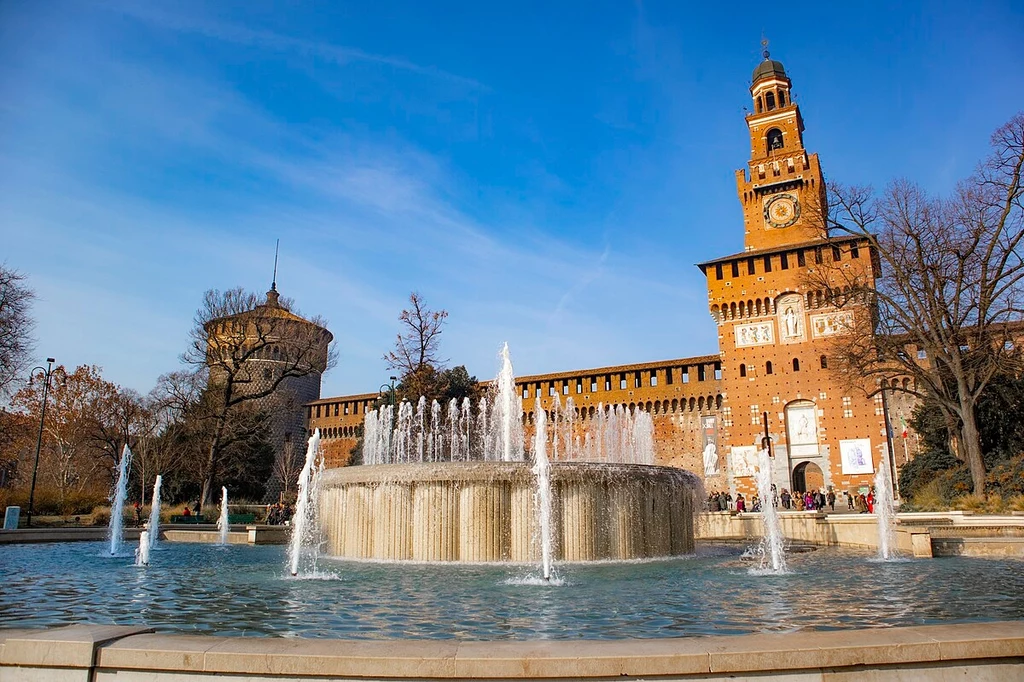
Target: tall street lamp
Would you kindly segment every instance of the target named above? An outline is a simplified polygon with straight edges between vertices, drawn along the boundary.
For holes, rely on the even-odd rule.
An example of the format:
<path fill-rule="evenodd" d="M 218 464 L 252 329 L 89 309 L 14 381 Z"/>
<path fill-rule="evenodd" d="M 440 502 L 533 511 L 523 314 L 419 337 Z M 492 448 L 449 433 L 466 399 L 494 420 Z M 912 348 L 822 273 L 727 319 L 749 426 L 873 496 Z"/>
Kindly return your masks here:
<path fill-rule="evenodd" d="M 396 416 L 396 409 L 395 383 L 397 380 L 397 376 L 389 376 L 390 384 L 385 384 L 381 385 L 379 392 L 382 398 L 386 392 L 388 395 L 388 404 L 392 407 L 389 428 L 390 428 L 389 445 L 393 438 Z M 390 458 L 390 453 L 387 454 Z"/>
<path fill-rule="evenodd" d="M 36 371 L 40 370 L 44 372 L 44 384 L 40 420 L 32 479 L 30 491 L 29 509 L 27 515 L 27 526 L 31 528 L 32 516 L 34 509 L 34 497 L 44 424 L 49 385 L 52 373 L 52 366 L 55 361 L 55 358 L 47 358 L 47 367 L 37 366 L 32 369 L 30 375 L 30 384 Z"/>

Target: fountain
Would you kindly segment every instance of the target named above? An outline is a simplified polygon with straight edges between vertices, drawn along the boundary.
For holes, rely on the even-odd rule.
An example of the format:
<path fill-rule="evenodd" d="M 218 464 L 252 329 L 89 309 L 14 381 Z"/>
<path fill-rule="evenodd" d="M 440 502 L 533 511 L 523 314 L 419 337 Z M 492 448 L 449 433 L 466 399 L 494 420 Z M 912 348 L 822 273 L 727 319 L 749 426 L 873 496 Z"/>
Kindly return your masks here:
<path fill-rule="evenodd" d="M 151 511 L 148 524 L 149 540 L 150 549 L 155 549 L 158 543 L 160 514 L 162 477 L 159 473 L 155 478 L 151 502 Z"/>
<path fill-rule="evenodd" d="M 895 505 L 892 482 L 889 471 L 888 457 L 884 456 L 875 477 L 874 511 L 877 518 L 879 543 L 879 559 L 889 560 L 895 557 Z"/>
<path fill-rule="evenodd" d="M 758 550 L 759 558 L 759 571 L 770 571 L 774 573 L 785 573 L 787 569 L 784 550 L 784 541 L 778 511 L 776 505 L 776 497 L 772 482 L 772 459 L 766 444 L 760 451 L 758 457 L 758 469 L 756 479 L 761 507 L 763 527 L 763 536 Z"/>
<path fill-rule="evenodd" d="M 111 500 L 111 512 L 108 533 L 110 556 L 116 556 L 121 552 L 123 545 L 124 506 L 127 498 L 127 486 L 132 454 L 129 447 L 125 444 L 118 467 L 118 474 Z"/>
<path fill-rule="evenodd" d="M 546 582 L 551 580 L 552 543 L 551 538 L 552 531 L 551 524 L 551 494 L 550 465 L 546 452 L 547 443 L 546 426 L 546 417 L 538 398 L 537 405 L 537 418 L 534 453 L 535 459 L 533 471 L 537 478 L 537 493 L 538 523 L 541 537 L 542 577 Z"/>
<path fill-rule="evenodd" d="M 142 531 L 140 534 L 139 546 L 136 550 L 135 555 L 136 559 L 135 564 L 137 566 L 148 566 L 150 559 L 150 551 L 151 547 L 150 542 L 150 536 L 149 531 Z"/>
<path fill-rule="evenodd" d="M 539 407 L 524 420 L 506 343 L 501 352 L 501 368 L 486 397 L 474 408 L 468 401 L 451 400 L 445 408 L 437 402 L 405 402 L 369 412 L 365 417 L 363 465 L 327 470 L 321 478 L 320 510 L 328 554 L 342 558 L 429 562 L 543 562 L 548 572 L 552 561 L 618 560 L 681 555 L 694 550 L 694 515 L 699 509 L 700 480 L 689 471 L 653 465 L 653 422 L 647 412 L 600 404 L 577 409 L 570 398 L 563 407 L 558 397 L 547 411 Z M 523 450 L 523 421 L 534 423 L 534 459 L 542 455 L 551 462 L 531 467 Z M 544 475 L 550 493 L 538 495 L 537 479 Z M 537 526 L 542 513 L 548 521 L 547 539 Z"/>
<path fill-rule="evenodd" d="M 222 498 L 220 514 L 217 524 L 220 536 L 219 541 L 220 545 L 228 545 L 228 535 L 230 528 L 229 522 L 228 493 L 227 488 L 222 486 Z"/>
<path fill-rule="evenodd" d="M 317 429 L 309 440 L 305 462 L 298 479 L 298 495 L 295 512 L 292 519 L 292 529 L 289 546 L 289 569 L 292 576 L 297 576 L 304 556 L 311 572 L 315 572 L 316 562 L 321 541 L 318 519 L 319 505 L 318 485 L 323 469 L 323 461 L 321 457 L 318 467 L 316 460 L 320 457 L 320 434 Z"/>

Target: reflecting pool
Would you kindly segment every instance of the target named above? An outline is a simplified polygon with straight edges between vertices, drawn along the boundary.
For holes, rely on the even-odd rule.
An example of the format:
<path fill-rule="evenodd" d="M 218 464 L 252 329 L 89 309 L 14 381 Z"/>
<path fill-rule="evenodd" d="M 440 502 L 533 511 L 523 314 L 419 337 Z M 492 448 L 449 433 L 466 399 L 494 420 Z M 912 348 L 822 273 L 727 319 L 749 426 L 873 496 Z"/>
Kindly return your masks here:
<path fill-rule="evenodd" d="M 951 558 L 878 562 L 873 553 L 831 548 L 788 556 L 789 572 L 783 575 L 754 575 L 741 557 L 742 545 L 701 544 L 693 556 L 650 562 L 560 565 L 556 569 L 561 585 L 537 585 L 537 568 L 525 566 L 361 563 L 321 560 L 318 578 L 294 578 L 288 575 L 285 546 L 231 546 L 161 543 L 146 567 L 136 567 L 132 556 L 104 557 L 104 542 L 0 547 L 0 624 L 4 627 L 38 627 L 85 622 L 100 624 L 145 624 L 164 632 L 241 636 L 259 635 L 367 639 L 598 639 L 671 637 L 1024 619 L 1024 560 Z"/>

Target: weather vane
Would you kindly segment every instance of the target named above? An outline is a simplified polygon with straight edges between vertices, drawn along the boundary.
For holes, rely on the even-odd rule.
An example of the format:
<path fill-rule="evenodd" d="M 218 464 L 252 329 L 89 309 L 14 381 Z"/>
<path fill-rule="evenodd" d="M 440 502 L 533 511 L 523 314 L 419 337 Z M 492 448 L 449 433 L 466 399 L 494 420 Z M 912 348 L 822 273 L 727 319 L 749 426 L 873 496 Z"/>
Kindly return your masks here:
<path fill-rule="evenodd" d="M 761 44 L 763 48 L 763 52 L 762 53 L 765 60 L 768 60 L 770 56 L 768 49 L 769 42 L 767 38 L 762 34 Z"/>

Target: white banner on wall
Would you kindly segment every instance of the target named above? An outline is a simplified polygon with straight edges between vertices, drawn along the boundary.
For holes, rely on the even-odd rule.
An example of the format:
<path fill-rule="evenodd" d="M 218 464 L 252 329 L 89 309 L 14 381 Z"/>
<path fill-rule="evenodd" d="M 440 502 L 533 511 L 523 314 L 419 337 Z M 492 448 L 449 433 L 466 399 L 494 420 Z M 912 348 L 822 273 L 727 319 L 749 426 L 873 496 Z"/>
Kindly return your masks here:
<path fill-rule="evenodd" d="M 733 446 L 731 449 L 731 469 L 734 477 L 751 477 L 756 475 L 758 460 L 758 452 L 756 446 Z"/>
<path fill-rule="evenodd" d="M 870 439 L 851 439 L 849 440 L 840 440 L 839 444 L 843 474 L 870 474 L 874 472 Z"/>

